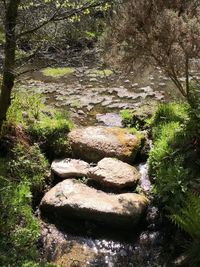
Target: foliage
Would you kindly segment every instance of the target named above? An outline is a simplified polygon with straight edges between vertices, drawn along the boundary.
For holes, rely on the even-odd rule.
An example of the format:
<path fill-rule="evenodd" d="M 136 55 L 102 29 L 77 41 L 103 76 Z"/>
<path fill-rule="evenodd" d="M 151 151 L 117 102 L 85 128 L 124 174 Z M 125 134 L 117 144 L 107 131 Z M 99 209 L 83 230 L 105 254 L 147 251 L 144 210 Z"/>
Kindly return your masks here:
<path fill-rule="evenodd" d="M 150 153 L 149 161 L 150 169 L 150 175 L 153 180 L 154 184 L 153 192 L 159 201 L 159 203 L 163 205 L 164 209 L 175 224 L 179 226 L 187 235 L 182 237 L 180 245 L 186 247 L 186 266 L 190 265 L 195 267 L 199 266 L 200 260 L 199 254 L 200 244 L 200 230 L 199 226 L 200 214 L 200 199 L 198 195 L 194 195 L 192 192 L 199 193 L 199 180 L 200 164 L 199 160 L 200 144 L 199 134 L 200 122 L 198 115 L 198 110 L 194 108 L 196 102 L 199 100 L 195 98 L 194 102 L 189 105 L 172 103 L 160 105 L 158 109 L 151 120 L 151 124 L 153 128 L 153 148 Z"/>
<path fill-rule="evenodd" d="M 38 145 L 37 144 L 28 148 L 25 148 L 20 145 L 16 145 L 12 151 L 12 158 L 7 164 L 8 171 L 10 176 L 14 179 L 19 179 L 17 180 L 22 181 L 25 179 L 27 183 L 29 183 L 31 191 L 34 192 L 41 192 L 44 185 L 45 180 L 45 176 L 46 178 L 48 174 L 48 168 L 49 166 L 47 161 L 44 156 L 41 152 Z"/>
<path fill-rule="evenodd" d="M 40 94 L 22 93 L 17 92 L 14 96 L 10 107 L 8 111 L 7 122 L 4 126 L 3 131 L 5 136 L 9 130 L 8 126 L 10 123 L 16 125 L 21 124 L 26 130 L 32 139 L 32 141 L 37 143 L 47 156 L 51 159 L 55 157 L 62 157 L 68 155 L 70 152 L 70 147 L 68 143 L 67 136 L 68 133 L 72 127 L 72 123 L 69 121 L 68 116 L 65 112 L 60 112 L 56 110 L 46 107 L 43 103 L 43 98 Z"/>
<path fill-rule="evenodd" d="M 153 148 L 150 153 L 149 158 L 149 171 L 151 176 L 154 181 L 154 191 L 164 205 L 172 209 L 176 209 L 180 206 L 185 194 L 196 182 L 197 178 L 195 172 L 198 168 L 198 164 L 194 165 L 188 158 L 193 158 L 192 162 L 197 155 L 193 153 L 193 144 L 190 148 L 191 139 L 190 132 L 188 126 L 192 121 L 189 115 L 190 114 L 190 110 L 188 106 L 184 104 L 169 103 L 167 104 L 160 105 L 157 110 L 151 121 L 151 124 L 153 128 Z"/>
<path fill-rule="evenodd" d="M 38 94 L 28 93 L 22 93 L 18 92 L 13 94 L 11 105 L 8 110 L 7 119 L 8 123 L 21 124 L 26 127 L 29 123 L 33 122 L 41 117 L 43 111 L 45 111 L 45 107 L 43 103 L 43 99 L 42 95 Z"/>
<path fill-rule="evenodd" d="M 189 178 L 188 180 L 189 174 L 189 170 L 185 168 L 184 167 L 184 158 L 180 156 L 175 157 L 167 158 L 162 159 L 165 163 L 159 162 L 161 163 L 157 166 L 155 182 L 155 187 L 154 192 L 159 199 L 166 205 L 165 208 L 170 208 L 174 210 L 179 209 L 182 201 L 184 199 L 185 195 L 185 194 L 188 190 L 190 183 Z"/>
<path fill-rule="evenodd" d="M 56 78 L 60 78 L 60 77 L 74 73 L 75 69 L 73 68 L 66 67 L 64 68 L 47 68 L 42 70 L 43 75 L 48 76 L 54 77 Z"/>
<path fill-rule="evenodd" d="M 174 84 L 182 95 L 189 101 L 189 96 L 190 90 L 189 81 L 192 76 L 192 67 L 195 59 L 199 57 L 200 53 L 199 46 L 200 38 L 199 1 L 194 0 L 188 1 L 178 0 L 174 1 L 158 0 L 139 0 L 129 0 L 123 2 L 115 11 L 115 15 L 105 42 L 106 49 L 109 51 L 107 56 L 111 63 L 116 65 L 125 65 L 128 70 L 133 70 L 139 66 L 142 67 L 151 65 L 159 66 L 166 75 L 171 78 Z M 184 82 L 182 82 L 181 77 L 184 77 Z"/>
<path fill-rule="evenodd" d="M 149 130 L 150 126 L 150 124 L 149 126 L 152 117 L 157 108 L 158 104 L 156 101 L 149 101 L 151 102 L 146 102 L 141 106 L 136 109 L 132 110 L 126 109 L 121 111 L 120 114 L 122 121 L 123 126 L 128 127 L 134 127 L 138 129 L 136 130 Z"/>
<path fill-rule="evenodd" d="M 153 117 L 152 118 L 152 126 L 155 126 L 159 124 L 165 124 L 171 122 L 177 122 L 182 123 L 187 119 L 188 113 L 189 108 L 188 105 L 183 102 L 184 103 L 178 103 L 173 102 L 165 104 L 160 104 L 157 109 Z"/>
<path fill-rule="evenodd" d="M 191 237 L 190 241 L 186 243 L 186 250 L 187 260 L 190 265 L 191 266 L 198 267 L 200 264 L 200 253 L 199 255 L 200 247 L 200 226 L 199 221 L 200 223 L 200 197 L 197 195 L 192 194 L 188 194 L 187 196 L 182 203 L 182 207 L 181 210 L 170 216 L 171 220 Z"/>
<path fill-rule="evenodd" d="M 41 148 L 46 154 L 48 157 L 52 159 L 56 157 L 63 157 L 70 154 L 70 147 L 67 139 L 67 135 L 71 129 L 72 125 L 66 118 L 67 115 L 59 112 L 58 112 L 54 114 L 53 118 L 49 117 L 45 117 L 41 120 L 29 126 L 28 131 L 34 141 L 38 143 Z"/>
<path fill-rule="evenodd" d="M 171 123 L 159 125 L 156 126 L 156 129 L 152 130 L 154 131 L 154 137 L 156 136 L 157 138 L 153 140 L 155 140 L 153 146 L 154 144 L 152 151 L 151 149 L 149 160 L 150 172 L 152 176 L 157 176 L 156 172 L 161 167 L 159 166 L 163 164 L 163 161 L 168 161 L 173 158 L 173 149 L 171 146 L 172 142 L 173 144 L 174 139 L 177 135 L 177 134 L 180 130 L 179 125 L 180 127 L 179 123 L 175 122 L 171 122 Z"/>
<path fill-rule="evenodd" d="M 39 225 L 37 220 L 33 214 L 32 207 L 38 204 L 38 201 L 46 185 L 47 179 L 49 175 L 49 164 L 41 152 L 38 144 L 31 145 L 31 141 L 24 129 L 29 130 L 30 126 L 35 122 L 38 128 L 44 136 L 42 129 L 47 129 L 49 127 L 55 131 L 61 127 L 66 130 L 66 124 L 70 125 L 65 119 L 61 120 L 60 116 L 57 112 L 54 119 L 50 117 L 55 111 L 50 112 L 44 107 L 41 96 L 37 95 L 25 94 L 17 93 L 14 98 L 8 114 L 8 121 L 4 126 L 4 130 L 2 138 L 2 142 L 6 141 L 8 137 L 14 141 L 12 150 L 4 158 L 0 158 L 0 207 L 1 211 L 0 216 L 0 258 L 1 266 L 42 266 L 46 267 L 51 265 L 38 263 L 40 257 L 37 245 L 39 234 Z M 38 127 L 40 121 L 43 128 Z M 17 125 L 20 123 L 22 126 Z"/>
<path fill-rule="evenodd" d="M 2 266 L 21 266 L 21 263 L 26 259 L 33 260 L 37 257 L 36 242 L 39 236 L 39 227 L 37 222 L 35 218 L 33 217 L 31 207 L 31 194 L 29 184 L 24 181 L 17 183 L 14 181 L 11 182 L 8 177 L 0 177 L 1 190 L 0 199 L 1 212 L 0 215 L 0 261 Z"/>
<path fill-rule="evenodd" d="M 36 246 L 39 235 L 39 225 L 37 219 L 33 216 L 32 209 L 33 193 L 40 193 L 44 185 L 44 181 L 47 171 L 48 164 L 44 157 L 37 146 L 33 146 L 28 149 L 19 145 L 17 145 L 13 150 L 9 158 L 2 158 L 0 162 L 0 170 L 1 174 L 0 179 L 0 205 L 1 209 L 0 218 L 0 261 L 2 266 L 23 266 L 24 263 L 30 261 L 34 261 L 40 257 Z"/>

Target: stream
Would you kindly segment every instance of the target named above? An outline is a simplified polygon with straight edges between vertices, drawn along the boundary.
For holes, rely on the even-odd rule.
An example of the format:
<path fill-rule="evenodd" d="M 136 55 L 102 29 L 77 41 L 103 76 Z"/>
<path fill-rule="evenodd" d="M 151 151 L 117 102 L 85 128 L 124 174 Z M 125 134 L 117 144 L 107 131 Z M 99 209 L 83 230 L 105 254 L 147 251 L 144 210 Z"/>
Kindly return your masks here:
<path fill-rule="evenodd" d="M 119 114 L 120 110 L 127 109 L 135 109 L 146 104 L 150 110 L 155 103 L 164 101 L 175 98 L 180 96 L 169 78 L 165 76 L 159 68 L 149 68 L 137 74 L 132 72 L 127 75 L 119 71 L 115 71 L 101 67 L 102 65 L 93 59 L 88 62 L 82 61 L 66 63 L 64 57 L 57 62 L 51 61 L 47 65 L 54 68 L 61 67 L 68 68 L 69 73 L 56 77 L 45 75 L 42 69 L 34 71 L 25 75 L 20 79 L 19 84 L 20 91 L 39 93 L 44 95 L 46 104 L 50 106 L 55 107 L 68 112 L 70 119 L 78 126 L 102 125 L 111 126 L 121 126 L 121 120 Z M 41 63 L 36 62 L 33 66 L 29 66 L 30 69 L 39 65 L 39 68 L 42 68 Z"/>
<path fill-rule="evenodd" d="M 60 77 L 54 77 L 46 76 L 40 71 L 36 71 L 26 76 L 19 82 L 21 91 L 36 92 L 45 95 L 45 101 L 50 107 L 52 106 L 68 112 L 69 116 L 76 126 L 102 125 L 122 127 L 121 119 L 118 112 L 123 109 L 134 109 L 145 104 L 151 109 L 154 103 L 171 99 L 171 92 L 174 91 L 174 86 L 159 68 L 154 68 L 148 69 L 140 75 L 131 74 L 125 75 L 120 72 L 109 72 L 109 76 L 98 64 L 72 64 L 68 65 L 63 62 L 59 64 L 59 67 L 69 67 L 74 69 L 71 74 Z M 152 204 L 149 205 L 146 216 L 138 229 L 130 229 L 125 231 L 109 229 L 88 221 L 69 221 L 68 227 L 56 226 L 50 221 L 41 220 L 41 236 L 40 243 L 43 253 L 43 258 L 53 263 L 59 264 L 65 267 L 84 267 L 88 266 L 93 267 L 97 266 L 106 267 L 143 267 L 174 266 L 170 261 L 170 255 L 165 251 L 170 233 L 166 233 L 166 230 L 162 223 L 162 218 L 157 207 L 153 205 L 153 200 L 150 194 L 151 185 L 148 175 L 148 167 L 146 163 L 143 163 L 138 166 L 141 176 L 140 183 L 140 190 L 150 198 Z"/>
<path fill-rule="evenodd" d="M 63 266 L 82 267 L 89 266 L 93 267 L 97 266 L 108 267 L 134 267 L 138 266 L 143 267 L 152 267 L 165 266 L 166 260 L 163 262 L 162 252 L 164 239 L 164 236 L 160 227 L 161 223 L 161 216 L 157 207 L 150 205 L 148 208 L 145 223 L 142 223 L 138 228 L 140 229 L 130 229 L 126 231 L 119 230 L 115 230 L 100 226 L 90 222 L 84 221 L 69 221 L 67 226 L 58 226 L 60 222 L 56 222 L 57 228 L 55 225 L 48 222 L 42 222 L 42 233 L 41 242 L 43 245 L 43 257 L 49 261 Z M 141 175 L 141 189 L 148 194 L 151 185 L 147 173 L 147 164 L 140 164 L 139 168 Z"/>

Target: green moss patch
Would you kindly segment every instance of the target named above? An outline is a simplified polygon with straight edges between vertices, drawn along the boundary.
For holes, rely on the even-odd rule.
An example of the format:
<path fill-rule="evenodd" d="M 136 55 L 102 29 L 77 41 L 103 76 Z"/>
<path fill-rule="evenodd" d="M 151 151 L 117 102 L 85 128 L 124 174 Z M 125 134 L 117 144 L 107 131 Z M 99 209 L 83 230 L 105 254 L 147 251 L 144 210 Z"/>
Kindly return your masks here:
<path fill-rule="evenodd" d="M 53 77 L 55 78 L 59 78 L 63 76 L 72 74 L 76 71 L 75 70 L 74 68 L 66 67 L 60 68 L 62 67 L 58 68 L 52 68 L 48 67 L 50 68 L 46 68 L 42 70 L 42 74 L 45 76 Z"/>

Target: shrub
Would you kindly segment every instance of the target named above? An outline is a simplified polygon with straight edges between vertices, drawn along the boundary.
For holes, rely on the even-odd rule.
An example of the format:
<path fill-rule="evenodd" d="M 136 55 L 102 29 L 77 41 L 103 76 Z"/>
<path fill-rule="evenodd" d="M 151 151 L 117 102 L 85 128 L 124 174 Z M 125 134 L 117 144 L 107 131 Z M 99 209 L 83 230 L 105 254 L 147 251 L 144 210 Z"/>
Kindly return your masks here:
<path fill-rule="evenodd" d="M 184 167 L 184 157 L 180 156 L 175 156 L 173 159 L 173 157 L 169 159 L 163 159 L 160 163 L 158 168 L 156 172 L 155 185 L 155 190 L 154 188 L 157 197 L 165 204 L 165 208 L 170 208 L 171 210 L 175 210 L 180 208 L 181 203 L 185 196 L 185 194 L 188 190 L 189 186 L 189 180 L 188 178 L 189 174 L 189 170 L 185 168 Z"/>

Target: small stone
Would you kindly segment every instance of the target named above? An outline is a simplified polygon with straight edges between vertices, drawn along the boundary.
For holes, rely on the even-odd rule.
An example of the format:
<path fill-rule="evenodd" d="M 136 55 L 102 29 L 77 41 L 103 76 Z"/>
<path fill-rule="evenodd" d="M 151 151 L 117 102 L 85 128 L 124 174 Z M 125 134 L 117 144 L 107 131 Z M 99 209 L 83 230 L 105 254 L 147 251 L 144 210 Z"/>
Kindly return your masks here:
<path fill-rule="evenodd" d="M 22 116 L 24 119 L 28 119 L 29 117 L 28 113 L 24 111 L 22 112 Z"/>
<path fill-rule="evenodd" d="M 123 82 L 125 83 L 130 83 L 130 79 L 129 81 L 128 79 Z"/>
<path fill-rule="evenodd" d="M 98 82 L 98 79 L 96 78 L 90 78 L 89 81 L 92 82 Z"/>
<path fill-rule="evenodd" d="M 83 110 L 79 110 L 77 111 L 78 115 L 85 115 L 85 112 Z"/>
<path fill-rule="evenodd" d="M 164 87 L 166 86 L 166 83 L 159 83 L 159 86 Z"/>

